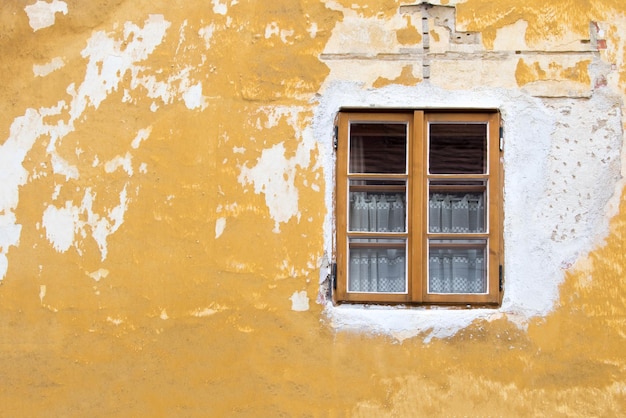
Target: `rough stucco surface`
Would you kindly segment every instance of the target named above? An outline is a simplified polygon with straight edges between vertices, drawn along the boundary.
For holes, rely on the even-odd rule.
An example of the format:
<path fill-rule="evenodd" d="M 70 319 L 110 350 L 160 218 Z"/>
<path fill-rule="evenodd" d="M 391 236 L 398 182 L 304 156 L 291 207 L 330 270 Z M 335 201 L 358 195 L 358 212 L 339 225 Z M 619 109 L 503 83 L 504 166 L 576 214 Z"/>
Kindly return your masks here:
<path fill-rule="evenodd" d="M 395 1 L 142 1 L 105 0 L 97 2 L 9 0 L 2 7 L 0 127 L 0 416 L 617 416 L 626 413 L 624 259 L 626 216 L 622 176 L 626 164 L 622 147 L 626 85 L 626 9 L 620 0 L 597 2 L 442 1 L 440 8 Z M 505 128 L 505 290 L 502 308 L 487 310 L 333 306 L 325 294 L 333 244 L 333 119 L 341 106 L 374 107 L 500 108 Z"/>

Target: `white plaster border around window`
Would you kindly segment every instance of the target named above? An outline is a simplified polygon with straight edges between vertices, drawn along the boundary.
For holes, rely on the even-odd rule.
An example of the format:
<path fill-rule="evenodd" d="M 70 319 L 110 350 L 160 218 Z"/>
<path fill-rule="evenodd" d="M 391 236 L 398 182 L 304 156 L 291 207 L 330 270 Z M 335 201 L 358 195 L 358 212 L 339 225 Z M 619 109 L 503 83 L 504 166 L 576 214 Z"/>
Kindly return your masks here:
<path fill-rule="evenodd" d="M 440 109 L 500 109 L 504 131 L 504 207 L 505 283 L 503 304 L 497 309 L 458 309 L 349 305 L 336 306 L 326 299 L 324 315 L 333 328 L 388 335 L 400 340 L 422 335 L 426 343 L 433 338 L 448 338 L 478 319 L 491 320 L 506 317 L 523 328 L 532 317 L 546 316 L 558 303 L 559 291 L 565 272 L 579 258 L 601 243 L 608 232 L 608 221 L 612 213 L 610 201 L 620 177 L 621 162 L 622 118 L 620 99 L 604 90 L 596 90 L 590 98 L 540 98 L 528 96 L 519 90 L 484 88 L 462 91 L 449 91 L 433 86 L 427 82 L 411 87 L 394 85 L 380 89 L 365 89 L 358 83 L 334 82 L 320 95 L 313 122 L 313 130 L 321 145 L 326 185 L 326 206 L 329 210 L 324 225 L 326 257 L 330 260 L 333 253 L 334 217 L 334 173 L 335 157 L 332 144 L 334 120 L 340 108 L 348 107 Z M 324 265 L 319 276 L 322 283 L 328 275 L 328 266 Z"/>

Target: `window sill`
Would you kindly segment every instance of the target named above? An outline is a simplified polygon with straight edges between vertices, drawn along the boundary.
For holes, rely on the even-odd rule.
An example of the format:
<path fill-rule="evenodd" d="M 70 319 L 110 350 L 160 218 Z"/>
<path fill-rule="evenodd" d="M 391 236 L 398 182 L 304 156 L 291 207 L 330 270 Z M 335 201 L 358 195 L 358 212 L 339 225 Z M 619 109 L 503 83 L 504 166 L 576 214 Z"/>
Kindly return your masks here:
<path fill-rule="evenodd" d="M 457 306 L 440 306 L 381 305 L 348 303 L 336 304 L 327 302 L 324 310 L 324 314 L 332 328 L 338 331 L 358 332 L 376 335 L 386 335 L 399 342 L 416 337 L 423 338 L 425 343 L 429 343 L 433 338 L 445 338 L 453 336 L 460 330 L 469 326 L 476 320 L 494 321 L 507 316 L 499 307 L 475 307 L 469 309 Z"/>

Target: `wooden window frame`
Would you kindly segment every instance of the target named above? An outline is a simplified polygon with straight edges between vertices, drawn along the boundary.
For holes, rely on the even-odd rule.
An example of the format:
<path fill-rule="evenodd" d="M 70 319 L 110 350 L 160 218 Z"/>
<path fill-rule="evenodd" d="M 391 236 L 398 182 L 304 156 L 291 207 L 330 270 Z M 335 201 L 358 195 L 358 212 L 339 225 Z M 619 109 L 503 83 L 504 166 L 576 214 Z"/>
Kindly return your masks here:
<path fill-rule="evenodd" d="M 500 116 L 498 110 L 396 110 L 357 110 L 340 110 L 337 119 L 335 225 L 336 239 L 335 254 L 336 270 L 333 297 L 334 303 L 356 303 L 426 305 L 444 305 L 474 307 L 496 307 L 501 304 L 503 284 L 503 246 L 502 229 L 503 219 L 502 196 L 503 174 L 501 160 L 502 147 Z M 360 236 L 348 231 L 349 178 L 359 178 L 348 174 L 349 142 L 349 127 L 351 122 L 406 122 L 408 127 L 407 138 L 408 145 L 407 162 L 407 217 L 406 234 L 387 234 L 375 233 L 377 237 L 388 238 L 407 237 L 406 266 L 407 283 L 406 293 L 348 292 L 348 239 Z M 457 239 L 486 239 L 487 293 L 428 293 L 428 239 L 451 239 L 452 235 Z M 479 179 L 485 182 L 487 225 L 485 233 L 453 234 L 436 234 L 428 231 L 428 181 L 438 179 Z M 428 168 L 429 126 L 431 122 L 464 123 L 485 123 L 487 127 L 486 174 L 430 174 Z"/>

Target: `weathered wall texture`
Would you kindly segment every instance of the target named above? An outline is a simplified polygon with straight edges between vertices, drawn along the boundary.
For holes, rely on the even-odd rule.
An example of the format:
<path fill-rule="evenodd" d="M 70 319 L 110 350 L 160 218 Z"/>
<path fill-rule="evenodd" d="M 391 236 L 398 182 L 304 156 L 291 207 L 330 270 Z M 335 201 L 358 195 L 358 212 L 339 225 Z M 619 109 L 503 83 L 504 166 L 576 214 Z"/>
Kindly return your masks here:
<path fill-rule="evenodd" d="M 626 6 L 621 0 L 587 1 L 452 0 L 422 4 L 393 0 L 239 0 L 151 1 L 5 0 L 1 9 L 0 183 L 0 416 L 614 416 L 626 414 L 626 285 L 624 279 L 626 222 L 624 133 L 626 84 Z M 327 300 L 327 277 L 333 250 L 333 119 L 341 106 L 391 107 L 498 108 L 503 113 L 504 131 L 506 292 L 501 309 L 483 310 L 334 306 Z"/>

